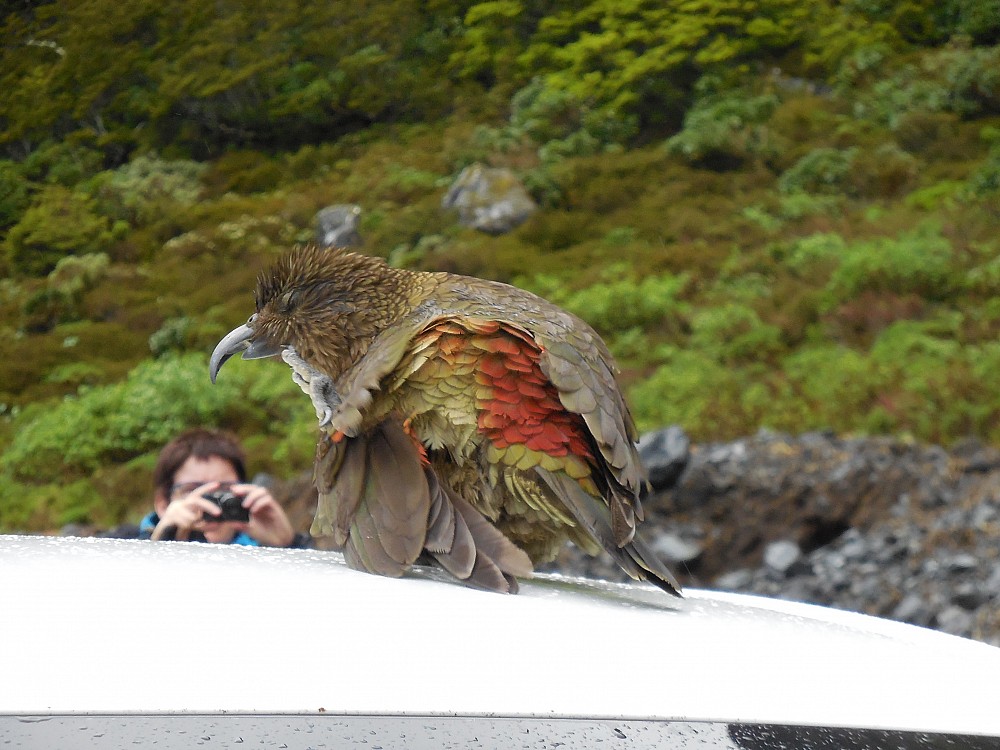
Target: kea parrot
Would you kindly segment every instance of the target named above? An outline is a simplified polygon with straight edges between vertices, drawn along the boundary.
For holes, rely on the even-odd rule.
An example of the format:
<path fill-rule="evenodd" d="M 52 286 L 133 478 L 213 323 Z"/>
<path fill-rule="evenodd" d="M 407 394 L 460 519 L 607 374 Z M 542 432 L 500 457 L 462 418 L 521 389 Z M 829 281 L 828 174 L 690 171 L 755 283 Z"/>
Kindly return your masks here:
<path fill-rule="evenodd" d="M 506 284 L 443 272 L 421 272 L 392 267 L 381 259 L 340 249 L 303 246 L 288 252 L 257 279 L 256 313 L 218 342 L 209 364 L 213 383 L 223 363 L 239 352 L 245 360 L 277 356 L 291 366 L 293 379 L 311 399 L 321 428 L 314 470 L 319 499 L 312 534 L 331 537 L 352 568 L 388 576 L 402 576 L 414 563 L 434 563 L 467 585 L 502 592 L 517 592 L 517 577 L 530 577 L 534 565 L 552 560 L 568 539 L 592 555 L 604 550 L 634 579 L 650 581 L 671 594 L 681 595 L 678 583 L 635 530 L 644 517 L 639 496 L 646 477 L 636 450 L 637 431 L 615 379 L 616 365 L 604 342 L 588 324 L 538 296 Z"/>

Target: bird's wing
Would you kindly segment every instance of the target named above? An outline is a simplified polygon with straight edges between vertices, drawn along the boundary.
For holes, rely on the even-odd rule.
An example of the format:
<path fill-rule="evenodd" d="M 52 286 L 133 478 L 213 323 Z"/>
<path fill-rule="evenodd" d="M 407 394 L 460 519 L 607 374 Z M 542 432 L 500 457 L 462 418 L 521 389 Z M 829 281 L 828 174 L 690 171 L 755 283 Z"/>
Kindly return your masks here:
<path fill-rule="evenodd" d="M 449 300 L 455 321 L 482 319 L 501 323 L 531 342 L 521 355 L 536 358 L 545 382 L 553 385 L 566 412 L 582 416 L 589 434 L 585 438 L 596 446 L 599 454 L 592 463 L 598 474 L 595 479 L 607 485 L 615 541 L 620 547 L 632 539 L 636 521 L 643 518 L 639 495 L 647 477 L 635 445 L 638 439 L 637 429 L 616 381 L 617 365 L 602 339 L 586 322 L 537 296 L 506 284 L 464 277 L 450 277 Z M 506 361 L 501 367 L 517 367 Z M 524 379 L 524 374 L 515 372 L 511 374 Z"/>
<path fill-rule="evenodd" d="M 674 594 L 679 588 L 674 578 L 634 531 L 642 518 L 638 492 L 645 475 L 634 444 L 636 430 L 614 378 L 614 364 L 594 332 L 560 311 L 565 318 L 532 316 L 533 330 L 511 322 L 466 315 L 442 316 L 431 321 L 417 336 L 395 372 L 386 379 L 385 389 L 409 394 L 401 403 L 413 413 L 423 409 L 446 420 L 413 418 L 423 441 L 432 447 L 445 446 L 454 457 L 462 452 L 462 425 L 472 417 L 472 427 L 494 484 L 505 483 L 510 492 L 539 513 L 540 521 L 583 528 L 635 578 L 651 580 Z"/>
<path fill-rule="evenodd" d="M 365 413 L 372 402 L 374 394 L 380 389 L 382 380 L 395 369 L 411 345 L 413 338 L 419 331 L 423 323 L 418 317 L 412 317 L 384 330 L 375 340 L 363 358 L 336 381 L 334 388 L 340 400 L 337 404 L 333 405 L 327 421 L 329 431 L 333 433 L 339 432 L 349 436 L 356 436 L 361 428 Z"/>

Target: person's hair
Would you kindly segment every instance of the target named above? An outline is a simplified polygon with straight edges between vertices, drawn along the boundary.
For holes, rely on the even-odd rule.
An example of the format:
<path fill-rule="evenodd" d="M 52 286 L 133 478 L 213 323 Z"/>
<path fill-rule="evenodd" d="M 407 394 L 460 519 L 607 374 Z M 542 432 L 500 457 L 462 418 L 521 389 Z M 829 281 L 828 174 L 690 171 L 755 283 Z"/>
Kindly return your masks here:
<path fill-rule="evenodd" d="M 154 489 L 169 498 L 175 475 L 184 463 L 192 456 L 204 460 L 214 457 L 220 458 L 231 464 L 240 482 L 246 482 L 245 453 L 236 436 L 227 432 L 202 428 L 195 428 L 184 431 L 164 446 L 159 455 L 153 474 Z"/>

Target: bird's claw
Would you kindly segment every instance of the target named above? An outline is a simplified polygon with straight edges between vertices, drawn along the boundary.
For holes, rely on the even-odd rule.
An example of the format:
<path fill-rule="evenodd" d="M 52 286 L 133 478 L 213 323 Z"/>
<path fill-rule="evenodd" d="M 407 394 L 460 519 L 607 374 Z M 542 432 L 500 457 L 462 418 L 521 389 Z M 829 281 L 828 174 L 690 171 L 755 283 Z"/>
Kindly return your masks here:
<path fill-rule="evenodd" d="M 321 429 L 329 427 L 332 423 L 336 407 L 340 404 L 341 400 L 333 385 L 331 378 L 308 364 L 292 347 L 286 347 L 282 352 L 281 357 L 292 369 L 292 380 L 305 393 L 309 396 L 314 408 Z"/>

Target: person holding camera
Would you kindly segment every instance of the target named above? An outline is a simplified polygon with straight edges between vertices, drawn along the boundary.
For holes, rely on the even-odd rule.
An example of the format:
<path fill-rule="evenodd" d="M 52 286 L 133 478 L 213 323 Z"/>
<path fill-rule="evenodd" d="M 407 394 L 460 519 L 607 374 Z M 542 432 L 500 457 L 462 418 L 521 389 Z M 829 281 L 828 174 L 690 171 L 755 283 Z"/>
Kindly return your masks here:
<path fill-rule="evenodd" d="M 214 543 L 282 547 L 302 547 L 308 544 L 308 535 L 296 534 L 286 514 L 267 488 L 247 482 L 244 451 L 235 437 L 220 431 L 196 428 L 178 435 L 161 450 L 154 472 L 154 510 L 143 519 L 139 527 L 139 537 L 156 540 L 201 541 Z"/>

